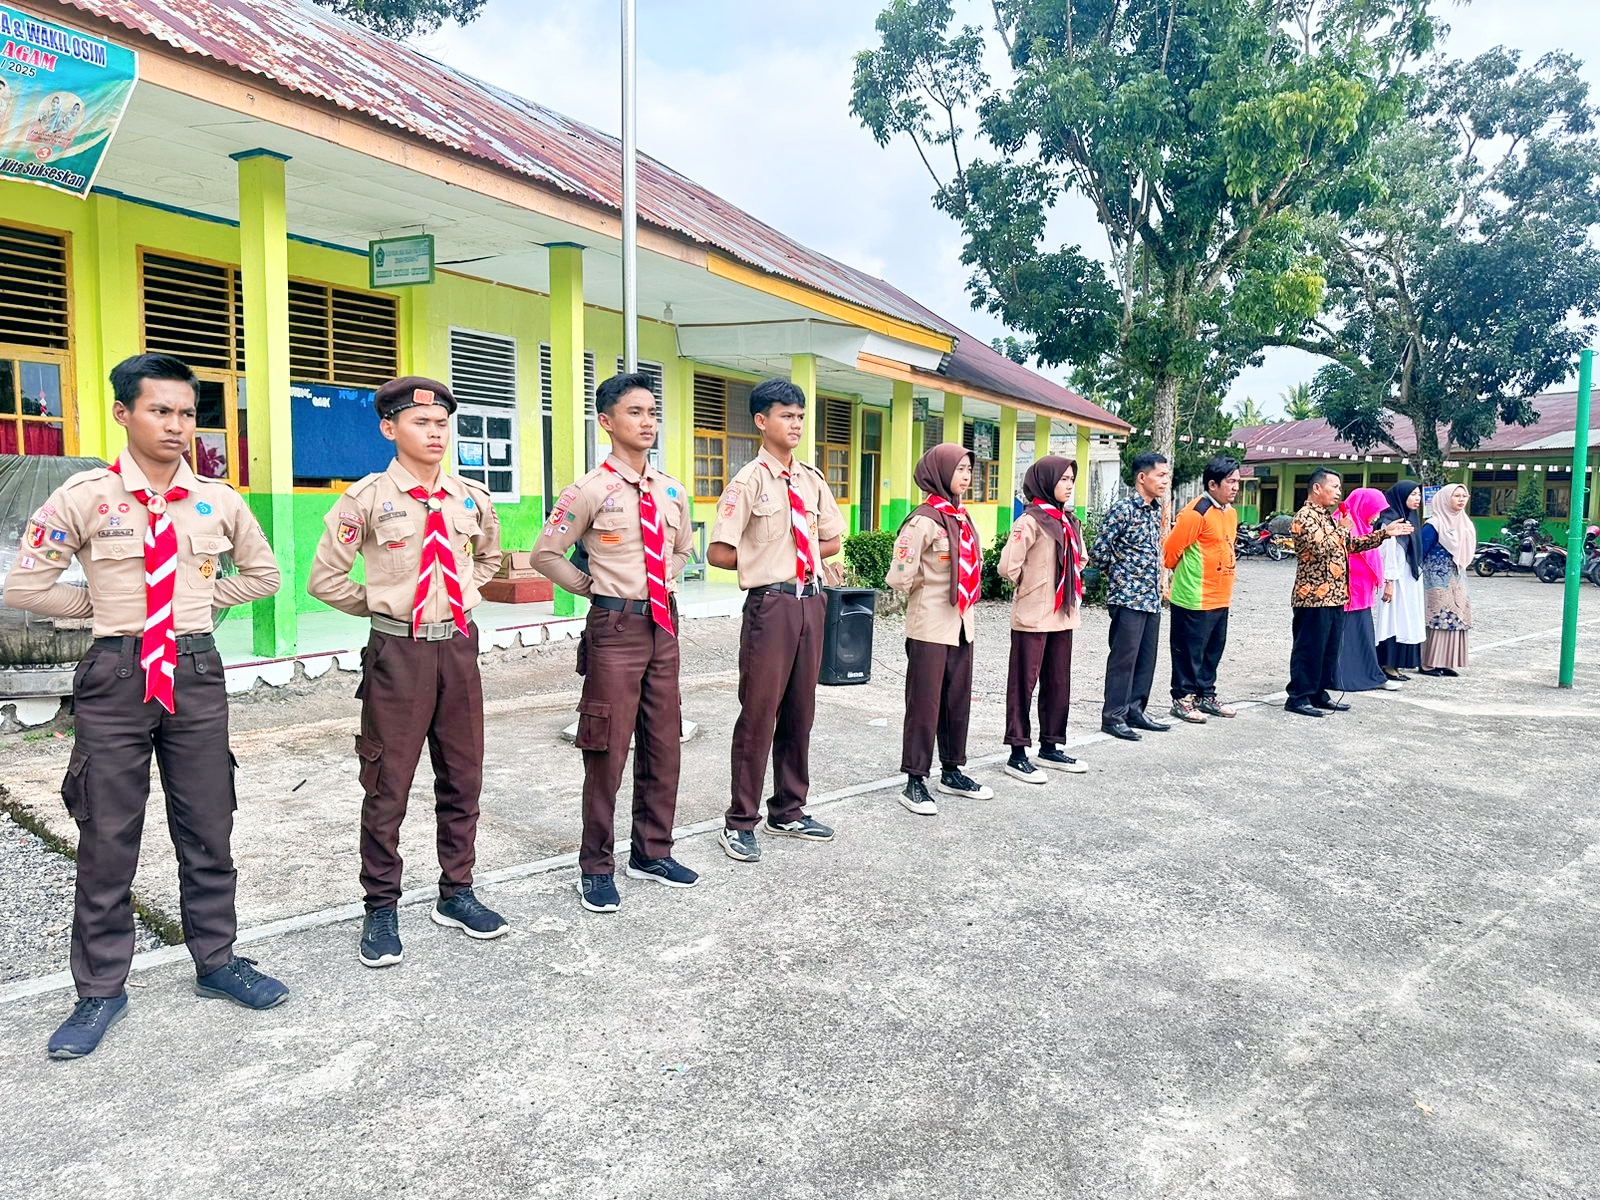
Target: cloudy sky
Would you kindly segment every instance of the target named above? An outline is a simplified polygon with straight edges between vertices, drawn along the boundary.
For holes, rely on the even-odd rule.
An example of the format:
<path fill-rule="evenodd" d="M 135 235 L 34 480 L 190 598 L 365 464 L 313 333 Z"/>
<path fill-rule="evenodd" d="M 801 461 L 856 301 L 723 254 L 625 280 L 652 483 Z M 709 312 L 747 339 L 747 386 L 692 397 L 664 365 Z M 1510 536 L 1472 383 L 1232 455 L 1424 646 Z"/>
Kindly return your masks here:
<path fill-rule="evenodd" d="M 880 0 L 818 0 L 753 3 L 748 0 L 639 0 L 640 146 L 649 153 L 809 246 L 883 277 L 978 336 L 989 338 L 1005 332 L 994 318 L 969 308 L 956 227 L 928 204 L 932 183 L 912 149 L 899 143 L 882 150 L 847 112 L 853 54 L 875 43 L 873 25 Z M 541 5 L 522 0 L 490 0 L 482 17 L 465 29 L 448 26 L 416 43 L 429 54 L 554 109 L 614 133 L 619 127 L 618 0 L 571 0 Z M 1585 60 L 1587 76 L 1600 94 L 1600 31 L 1587 0 L 1481 0 L 1462 8 L 1447 1 L 1441 8 L 1452 28 L 1447 51 L 1464 58 L 1501 43 L 1523 50 L 1525 63 L 1551 49 L 1565 49 Z M 1270 413 L 1278 410 L 1283 389 L 1309 378 L 1318 364 L 1308 356 L 1284 350 L 1236 381 L 1231 399 L 1252 395 Z M 1098 254 L 1105 244 L 1091 216 L 1069 211 L 1058 224 L 1063 236 Z M 961 18 L 979 24 L 991 13 L 988 2 L 956 0 Z"/>

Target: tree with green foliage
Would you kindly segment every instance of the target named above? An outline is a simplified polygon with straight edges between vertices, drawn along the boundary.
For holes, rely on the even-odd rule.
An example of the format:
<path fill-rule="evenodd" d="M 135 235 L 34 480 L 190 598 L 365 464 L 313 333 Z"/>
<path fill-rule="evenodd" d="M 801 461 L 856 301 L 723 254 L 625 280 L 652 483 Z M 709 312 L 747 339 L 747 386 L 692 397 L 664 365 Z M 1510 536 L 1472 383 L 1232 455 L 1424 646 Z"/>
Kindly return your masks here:
<path fill-rule="evenodd" d="M 1034 346 L 1031 340 L 1020 340 L 1013 336 L 1009 335 L 1004 338 L 996 338 L 991 340 L 991 348 L 1013 362 L 1025 365 L 1034 355 Z"/>
<path fill-rule="evenodd" d="M 1307 420 L 1322 416 L 1321 409 L 1314 396 L 1311 384 L 1301 383 L 1285 390 L 1282 395 L 1286 418 L 1290 420 Z"/>
<path fill-rule="evenodd" d="M 1444 482 L 1443 462 L 1452 447 L 1471 451 L 1502 422 L 1527 425 L 1539 417 L 1528 399 L 1564 379 L 1594 332 L 1600 297 L 1600 256 L 1588 232 L 1600 219 L 1600 144 L 1594 136 L 1595 116 L 1576 59 L 1557 52 L 1522 70 L 1516 52 L 1497 48 L 1469 62 L 1448 61 L 1431 68 L 1410 106 L 1412 121 L 1385 134 L 1374 154 L 1380 193 L 1348 221 L 1318 225 L 1316 248 L 1328 264 L 1328 311 L 1287 343 L 1332 360 L 1314 379 L 1321 410 L 1346 438 L 1364 450 L 1380 443 L 1408 455 L 1394 428 L 1395 416 L 1410 419 L 1426 481 Z"/>
<path fill-rule="evenodd" d="M 1529 472 L 1519 488 L 1515 501 L 1506 516 L 1505 523 L 1496 539 L 1509 548 L 1516 549 L 1520 546 L 1522 525 L 1528 518 L 1542 523 L 1547 515 L 1545 490 L 1543 477 L 1537 473 Z"/>
<path fill-rule="evenodd" d="M 480 15 L 487 0 L 314 0 L 321 6 L 329 9 L 341 16 L 391 38 L 401 39 L 432 32 L 448 19 L 464 26 Z"/>
<path fill-rule="evenodd" d="M 1237 403 L 1230 415 L 1233 428 L 1257 426 L 1270 423 L 1270 420 L 1252 396 L 1246 396 L 1243 400 Z"/>
<path fill-rule="evenodd" d="M 1130 406 L 1149 409 L 1155 448 L 1176 451 L 1182 394 L 1212 397 L 1191 419 L 1207 426 L 1220 414 L 1215 399 L 1228 381 L 1282 331 L 1301 329 L 1322 307 L 1321 265 L 1305 251 L 1305 224 L 1319 214 L 1347 215 L 1361 198 L 1360 178 L 1374 138 L 1403 113 L 1409 65 L 1433 43 L 1430 0 L 994 0 L 995 31 L 1008 70 L 997 87 L 984 68 L 985 30 L 955 24 L 950 0 L 893 0 L 877 19 L 878 45 L 857 55 L 850 110 L 880 143 L 909 140 L 936 182 L 933 203 L 961 225 L 972 301 L 1036 340 L 1036 355 L 1047 365 L 1073 363 L 1121 386 Z M 1090 205 L 1108 241 L 1103 262 L 1076 245 L 1047 246 L 1049 218 L 1073 200 Z"/>

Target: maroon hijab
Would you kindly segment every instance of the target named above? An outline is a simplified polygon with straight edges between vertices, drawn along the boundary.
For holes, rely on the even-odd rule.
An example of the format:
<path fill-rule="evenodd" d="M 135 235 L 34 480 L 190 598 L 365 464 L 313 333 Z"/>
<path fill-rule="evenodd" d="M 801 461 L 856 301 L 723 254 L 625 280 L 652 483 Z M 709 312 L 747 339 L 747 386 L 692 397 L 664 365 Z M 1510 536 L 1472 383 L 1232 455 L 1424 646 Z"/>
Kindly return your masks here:
<path fill-rule="evenodd" d="M 1070 534 L 1075 544 L 1081 547 L 1081 534 L 1074 514 L 1055 500 L 1055 489 L 1062 477 L 1071 471 L 1075 474 L 1075 462 L 1060 456 L 1046 456 L 1034 462 L 1025 472 L 1022 485 L 1023 496 L 1028 503 L 1025 512 L 1030 513 L 1043 531 L 1057 544 L 1057 584 L 1065 577 L 1068 598 L 1076 596 L 1077 556 L 1068 552 L 1067 538 Z M 1041 503 L 1060 510 L 1064 520 L 1058 521 L 1040 508 Z"/>
<path fill-rule="evenodd" d="M 914 483 L 926 495 L 939 497 L 958 509 L 962 502 L 952 494 L 951 485 L 954 473 L 965 459 L 970 465 L 976 462 L 972 452 L 957 444 L 941 443 L 928 450 L 919 461 L 914 473 Z M 916 507 L 906 519 L 922 514 L 945 527 L 952 554 L 952 568 L 950 574 L 950 602 L 959 608 L 959 582 L 955 556 L 960 545 L 962 521 L 971 519 L 939 511 L 926 502 Z"/>

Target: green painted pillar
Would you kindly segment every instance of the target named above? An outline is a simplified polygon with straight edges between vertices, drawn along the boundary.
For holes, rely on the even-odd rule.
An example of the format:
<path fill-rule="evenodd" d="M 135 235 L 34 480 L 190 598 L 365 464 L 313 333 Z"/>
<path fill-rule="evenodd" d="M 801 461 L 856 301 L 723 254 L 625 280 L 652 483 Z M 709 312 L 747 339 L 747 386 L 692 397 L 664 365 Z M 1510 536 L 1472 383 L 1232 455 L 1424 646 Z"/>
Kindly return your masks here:
<path fill-rule="evenodd" d="M 74 276 L 80 283 L 79 310 L 91 310 L 96 337 L 94 370 L 82 383 L 92 382 L 92 387 L 79 387 L 77 410 L 80 455 L 97 455 L 110 462 L 126 444 L 125 431 L 112 419 L 108 378 L 112 366 L 140 351 L 141 320 L 135 250 L 124 244 L 120 221 L 120 200 L 97 192 L 86 199 L 91 211 L 91 237 L 74 244 L 75 260 L 79 251 L 88 248 L 90 256 Z"/>
<path fill-rule="evenodd" d="M 894 380 L 888 429 L 887 466 L 884 478 L 889 490 L 883 504 L 880 527 L 891 532 L 896 531 L 919 500 L 919 495 L 913 481 L 913 472 L 916 459 L 916 432 L 914 420 L 913 388 L 909 381 Z"/>
<path fill-rule="evenodd" d="M 850 501 L 846 515 L 849 534 L 861 532 L 861 515 L 868 501 L 863 489 L 865 481 L 861 471 L 862 451 L 865 417 L 862 402 L 858 398 L 851 401 L 851 435 L 849 457 L 851 486 Z"/>
<path fill-rule="evenodd" d="M 1573 476 L 1569 510 L 1562 635 L 1558 680 L 1559 687 L 1570 688 L 1574 685 L 1580 597 L 1584 560 L 1585 522 L 1583 518 L 1585 475 L 1588 457 L 1587 433 L 1590 426 L 1594 350 L 1586 349 L 1580 353 L 1573 462 Z"/>
<path fill-rule="evenodd" d="M 964 433 L 964 397 L 959 394 L 946 391 L 943 395 L 942 418 L 942 440 L 947 443 L 962 444 Z"/>
<path fill-rule="evenodd" d="M 1010 407 L 1001 407 L 998 435 L 999 466 L 998 470 L 1000 494 L 995 499 L 997 505 L 996 524 L 997 536 L 1003 536 L 1011 529 L 1013 500 L 1018 483 L 1017 444 L 1017 410 Z"/>
<path fill-rule="evenodd" d="M 560 242 L 549 246 L 552 419 L 551 443 L 553 483 L 557 494 L 586 474 L 585 452 L 584 385 L 585 323 L 582 245 Z M 556 587 L 554 594 L 554 612 L 562 616 L 582 616 L 588 609 L 587 601 Z"/>
<path fill-rule="evenodd" d="M 283 582 L 278 593 L 253 604 L 253 652 L 261 657 L 291 656 L 297 649 L 297 596 L 304 582 L 297 577 L 293 512 L 293 454 L 290 412 L 290 355 L 286 202 L 286 156 L 269 150 L 257 149 L 231 155 L 238 164 L 239 236 L 249 422 L 249 502 L 274 551 Z"/>
<path fill-rule="evenodd" d="M 801 461 L 815 464 L 825 470 L 825 465 L 816 462 L 817 429 L 822 417 L 817 402 L 817 360 L 814 354 L 796 354 L 791 356 L 790 369 L 790 380 L 805 394 L 807 411 L 802 437 L 795 453 Z"/>
<path fill-rule="evenodd" d="M 1075 511 L 1080 523 L 1086 518 L 1087 502 L 1089 491 L 1089 478 L 1091 435 L 1089 427 L 1079 424 L 1076 430 L 1076 446 Z"/>
<path fill-rule="evenodd" d="M 1053 423 L 1051 418 L 1035 414 L 1034 420 L 1033 452 L 1031 461 L 1036 462 L 1040 459 L 1050 454 L 1050 444 L 1053 433 Z"/>

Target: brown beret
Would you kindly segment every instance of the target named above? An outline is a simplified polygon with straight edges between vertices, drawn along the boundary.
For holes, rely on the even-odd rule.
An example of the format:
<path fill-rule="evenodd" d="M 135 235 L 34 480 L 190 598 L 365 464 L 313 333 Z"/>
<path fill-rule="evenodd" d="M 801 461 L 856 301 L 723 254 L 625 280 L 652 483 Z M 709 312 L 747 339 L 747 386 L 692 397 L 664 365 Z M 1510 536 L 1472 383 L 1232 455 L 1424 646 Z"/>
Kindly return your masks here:
<path fill-rule="evenodd" d="M 449 388 L 436 380 L 418 376 L 408 376 L 392 380 L 379 387 L 375 394 L 375 408 L 380 418 L 389 418 L 408 408 L 419 405 L 442 404 L 451 414 L 457 410 L 457 402 Z"/>

